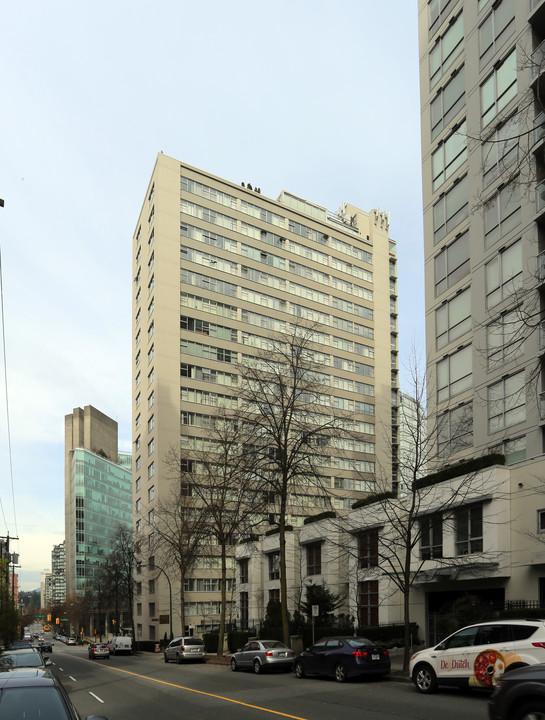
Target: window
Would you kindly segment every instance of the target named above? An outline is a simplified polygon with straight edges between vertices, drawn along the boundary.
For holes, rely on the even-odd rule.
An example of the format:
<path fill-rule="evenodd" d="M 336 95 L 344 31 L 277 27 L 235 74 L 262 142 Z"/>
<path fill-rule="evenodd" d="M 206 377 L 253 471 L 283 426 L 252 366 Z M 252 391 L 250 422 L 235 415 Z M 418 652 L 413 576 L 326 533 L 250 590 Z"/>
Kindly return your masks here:
<path fill-rule="evenodd" d="M 148 317 L 149 317 L 153 314 L 154 310 L 154 298 L 152 298 L 151 301 L 148 306 Z"/>
<path fill-rule="evenodd" d="M 138 498 L 135 505 L 136 512 L 140 512 L 141 510 L 142 505 L 141 500 L 142 499 Z"/>
<path fill-rule="evenodd" d="M 153 415 L 149 418 L 148 423 L 148 432 L 152 432 L 151 431 L 154 427 L 154 415 Z"/>
<path fill-rule="evenodd" d="M 148 364 L 153 360 L 154 354 L 154 346 L 152 345 L 149 350 L 148 353 Z"/>
<path fill-rule="evenodd" d="M 139 520 L 136 520 L 135 527 L 136 533 L 140 533 L 142 528 L 142 523 L 141 519 L 137 519 Z"/>
<path fill-rule="evenodd" d="M 473 408 L 472 403 L 467 403 L 447 412 L 438 419 L 438 453 L 440 457 L 447 457 L 457 452 L 473 445 Z"/>
<path fill-rule="evenodd" d="M 494 306 L 503 300 L 507 298 L 521 286 L 522 282 L 522 242 L 519 240 L 507 248 L 500 251 L 496 257 L 485 266 L 486 293 L 487 301 L 486 299 L 487 308 Z"/>
<path fill-rule="evenodd" d="M 137 388 L 140 384 L 141 380 L 141 371 L 139 371 L 136 376 L 135 381 L 135 385 Z"/>
<path fill-rule="evenodd" d="M 443 303 L 439 309 L 435 312 L 436 332 L 436 345 L 437 349 L 441 349 L 451 342 L 459 338 L 471 329 L 471 288 L 468 288 L 462 292 L 459 292 L 452 300 Z"/>
<path fill-rule="evenodd" d="M 241 584 L 248 583 L 249 579 L 249 558 L 244 558 L 239 561 L 239 572 L 240 580 L 239 580 Z"/>
<path fill-rule="evenodd" d="M 479 43 L 480 63 L 481 69 L 489 62 L 503 43 L 515 31 L 515 0 L 503 0 L 496 4 L 493 10 L 479 27 Z"/>
<path fill-rule="evenodd" d="M 140 391 L 137 395 L 135 401 L 135 405 L 137 409 L 140 405 L 141 401 L 141 394 Z"/>
<path fill-rule="evenodd" d="M 434 87 L 454 61 L 461 53 L 463 49 L 463 16 L 461 12 L 455 20 L 450 22 L 447 30 L 436 42 L 429 55 L 430 71 L 430 87 Z"/>
<path fill-rule="evenodd" d="M 155 496 L 155 490 L 153 484 L 148 490 L 148 501 L 150 501 L 154 500 Z"/>
<path fill-rule="evenodd" d="M 423 517 L 420 521 L 420 530 L 421 536 L 420 541 L 421 559 L 426 560 L 443 557 L 442 548 L 442 515 L 438 513 L 433 515 Z"/>
<path fill-rule="evenodd" d="M 447 179 L 463 165 L 467 158 L 467 129 L 466 120 L 460 126 L 454 129 L 444 142 L 440 142 L 437 149 L 432 156 L 432 187 L 433 191 L 437 190 Z"/>
<path fill-rule="evenodd" d="M 540 533 L 545 533 L 545 509 L 541 509 L 537 511 L 537 532 Z"/>
<path fill-rule="evenodd" d="M 148 443 L 148 456 L 151 455 L 154 451 L 154 438 L 152 438 Z"/>
<path fill-rule="evenodd" d="M 155 587 L 155 579 L 153 579 L 148 581 L 148 589 L 150 594 L 154 594 L 156 590 Z"/>
<path fill-rule="evenodd" d="M 514 163 L 518 156 L 519 136 L 518 115 L 516 114 L 495 129 L 489 137 L 484 141 L 482 146 L 483 162 L 483 184 L 485 188 L 503 173 L 502 172 Z"/>
<path fill-rule="evenodd" d="M 436 244 L 441 240 L 469 215 L 468 187 L 467 175 L 455 183 L 446 193 L 442 194 L 438 201 L 433 205 L 433 217 L 434 243 Z"/>
<path fill-rule="evenodd" d="M 437 401 L 441 402 L 471 388 L 472 384 L 472 347 L 470 345 L 448 356 L 437 363 Z"/>
<path fill-rule="evenodd" d="M 372 626 L 377 626 L 379 621 L 378 604 L 378 581 L 369 581 L 359 582 L 358 587 L 359 627 Z"/>
<path fill-rule="evenodd" d="M 153 617 L 155 614 L 155 602 L 150 602 L 149 605 L 149 613 L 150 617 Z"/>
<path fill-rule="evenodd" d="M 268 555 L 269 576 L 269 580 L 274 580 L 279 579 L 280 575 L 280 557 L 279 552 L 273 552 Z"/>
<path fill-rule="evenodd" d="M 502 453 L 505 457 L 505 464 L 508 465 L 514 464 L 522 461 L 526 459 L 526 436 L 522 436 L 511 440 L 504 440 L 496 445 L 489 448 L 489 453 Z"/>
<path fill-rule="evenodd" d="M 524 351 L 524 332 L 525 326 L 521 318 L 521 309 L 516 309 L 503 314 L 492 323 L 487 326 L 487 347 L 488 369 L 492 370 L 521 356 Z"/>
<path fill-rule="evenodd" d="M 248 629 L 249 611 L 248 592 L 240 592 L 239 595 L 240 624 L 241 629 Z"/>
<path fill-rule="evenodd" d="M 491 199 L 487 201 L 484 207 L 484 221 L 485 243 L 487 248 L 495 242 L 502 236 L 507 234 L 515 228 L 519 224 L 521 203 L 520 186 L 517 182 L 508 185 L 500 189 Z"/>
<path fill-rule="evenodd" d="M 148 375 L 148 387 L 151 385 L 154 379 L 154 368 L 152 368 Z"/>
<path fill-rule="evenodd" d="M 150 340 L 153 335 L 154 331 L 154 322 L 152 321 L 148 329 L 148 341 Z"/>
<path fill-rule="evenodd" d="M 135 441 L 135 450 L 139 450 L 141 446 L 141 437 L 142 436 L 138 435 Z"/>
<path fill-rule="evenodd" d="M 135 482 L 135 488 L 136 492 L 139 492 L 141 488 L 141 479 L 142 478 L 138 477 Z"/>
<path fill-rule="evenodd" d="M 378 528 L 360 533 L 357 538 L 358 546 L 358 564 L 360 568 L 378 567 Z"/>
<path fill-rule="evenodd" d="M 432 101 L 430 106 L 431 118 L 431 132 L 433 140 L 441 132 L 465 105 L 465 81 L 464 68 L 463 66 L 454 73 L 446 84 L 438 93 Z"/>
<path fill-rule="evenodd" d="M 502 379 L 488 388 L 488 430 L 492 433 L 522 422 L 526 419 L 526 410 L 525 406 L 526 394 L 525 373 L 522 371 L 514 375 Z"/>
<path fill-rule="evenodd" d="M 502 61 L 500 65 L 496 65 L 493 72 L 485 81 L 481 87 L 481 104 L 482 126 L 484 127 L 498 115 L 517 94 L 517 79 L 516 52 L 514 48 L 507 57 Z"/>
<path fill-rule="evenodd" d="M 143 603 L 139 602 L 137 604 L 137 613 L 136 611 L 137 616 L 142 616 L 142 604 Z"/>
<path fill-rule="evenodd" d="M 274 602 L 279 603 L 280 601 L 280 589 L 276 588 L 270 588 L 268 592 L 269 602 Z"/>
<path fill-rule="evenodd" d="M 152 391 L 150 395 L 148 397 L 148 409 L 150 409 L 154 404 L 154 391 Z"/>
<path fill-rule="evenodd" d="M 150 525 L 154 524 L 155 516 L 155 512 L 153 509 L 148 512 L 148 522 Z"/>
<path fill-rule="evenodd" d="M 430 38 L 442 23 L 452 9 L 455 0 L 429 0 L 428 7 L 429 33 L 430 33 Z"/>
<path fill-rule="evenodd" d="M 458 556 L 476 553 L 483 551 L 483 524 L 482 505 L 475 505 L 473 506 L 465 507 L 458 510 L 455 515 L 456 537 L 456 555 Z"/>
<path fill-rule="evenodd" d="M 138 429 L 141 423 L 141 415 L 140 413 L 136 416 L 135 421 L 135 427 Z"/>
<path fill-rule="evenodd" d="M 150 479 L 154 476 L 155 472 L 154 467 L 154 462 L 152 462 L 148 467 L 148 479 Z"/>
<path fill-rule="evenodd" d="M 141 456 L 139 456 L 136 458 L 135 465 L 135 469 L 138 470 L 141 468 Z"/>
<path fill-rule="evenodd" d="M 321 574 L 322 570 L 321 565 L 321 542 L 318 542 L 307 545 L 306 549 L 307 567 L 307 575 L 316 575 Z"/>
<path fill-rule="evenodd" d="M 435 285 L 435 296 L 439 295 L 451 287 L 470 272 L 470 259 L 469 236 L 467 231 L 442 250 L 434 259 Z"/>

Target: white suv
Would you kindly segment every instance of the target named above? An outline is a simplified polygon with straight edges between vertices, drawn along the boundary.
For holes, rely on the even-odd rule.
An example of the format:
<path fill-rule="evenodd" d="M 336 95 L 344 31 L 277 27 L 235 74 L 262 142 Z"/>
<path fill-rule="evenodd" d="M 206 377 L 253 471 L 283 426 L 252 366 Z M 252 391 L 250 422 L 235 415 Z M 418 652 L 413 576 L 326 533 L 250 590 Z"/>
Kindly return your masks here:
<path fill-rule="evenodd" d="M 434 647 L 417 652 L 412 656 L 409 669 L 411 678 L 420 693 L 431 693 L 436 691 L 438 685 L 454 685 L 464 687 L 492 688 L 505 672 L 516 668 L 545 662 L 545 620 L 514 620 L 491 621 L 465 627 L 451 635 Z"/>

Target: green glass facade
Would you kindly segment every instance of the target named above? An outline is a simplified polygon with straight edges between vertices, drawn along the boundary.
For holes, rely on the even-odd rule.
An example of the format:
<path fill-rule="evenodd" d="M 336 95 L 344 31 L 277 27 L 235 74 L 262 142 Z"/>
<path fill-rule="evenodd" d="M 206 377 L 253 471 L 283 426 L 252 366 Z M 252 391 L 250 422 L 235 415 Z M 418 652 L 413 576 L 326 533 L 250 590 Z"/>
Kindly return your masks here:
<path fill-rule="evenodd" d="M 72 452 L 71 471 L 72 496 L 75 500 L 75 516 L 72 531 L 75 556 L 73 566 L 76 570 L 76 591 L 78 595 L 83 594 L 87 585 L 94 577 L 96 570 L 104 561 L 111 550 L 112 540 L 120 524 L 132 529 L 131 454 L 123 453 L 119 455 L 120 464 L 113 463 L 86 449 L 77 448 Z"/>

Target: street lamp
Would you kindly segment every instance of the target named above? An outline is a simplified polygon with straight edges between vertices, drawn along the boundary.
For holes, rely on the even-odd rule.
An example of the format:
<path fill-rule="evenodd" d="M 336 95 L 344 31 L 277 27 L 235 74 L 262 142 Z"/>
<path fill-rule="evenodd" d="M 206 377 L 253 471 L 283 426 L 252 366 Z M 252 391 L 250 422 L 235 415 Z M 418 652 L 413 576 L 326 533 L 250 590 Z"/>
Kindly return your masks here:
<path fill-rule="evenodd" d="M 169 603 L 170 611 L 169 615 L 170 631 L 170 642 L 173 638 L 172 621 L 172 593 L 171 582 L 165 570 L 154 563 L 152 570 L 153 569 L 157 569 L 162 572 L 167 580 L 169 587 Z"/>

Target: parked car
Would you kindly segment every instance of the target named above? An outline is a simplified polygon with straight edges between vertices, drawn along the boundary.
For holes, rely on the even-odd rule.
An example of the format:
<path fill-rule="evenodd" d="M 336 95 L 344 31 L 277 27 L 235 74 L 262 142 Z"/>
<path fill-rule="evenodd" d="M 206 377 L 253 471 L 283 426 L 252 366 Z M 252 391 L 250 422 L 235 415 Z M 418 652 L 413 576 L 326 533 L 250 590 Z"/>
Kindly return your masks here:
<path fill-rule="evenodd" d="M 21 640 L 13 642 L 10 646 L 10 650 L 21 649 L 30 649 L 34 646 L 33 645 L 30 641 L 26 640 Z"/>
<path fill-rule="evenodd" d="M 89 658 L 93 659 L 96 658 L 110 658 L 110 648 L 108 644 L 98 642 L 100 643 L 90 643 L 88 650 Z"/>
<path fill-rule="evenodd" d="M 80 716 L 72 704 L 61 682 L 48 671 L 21 668 L 8 672 L 0 673 L 0 719 L 9 720 L 13 718 L 55 718 L 55 720 L 82 720 Z M 104 717 L 92 716 L 93 720 L 108 720 Z"/>
<path fill-rule="evenodd" d="M 545 717 L 545 664 L 538 664 L 510 671 L 503 675 L 489 701 L 488 710 L 490 720 L 536 720 Z"/>
<path fill-rule="evenodd" d="M 242 648 L 232 655 L 230 663 L 233 671 L 245 668 L 253 668 L 254 672 L 258 674 L 265 670 L 277 669 L 287 671 L 291 670 L 295 653 L 284 644 L 276 640 L 255 640 L 249 642 Z"/>
<path fill-rule="evenodd" d="M 128 636 L 114 636 L 109 644 L 110 651 L 113 655 L 120 654 L 132 654 L 133 648 L 132 637 Z"/>
<path fill-rule="evenodd" d="M 515 619 L 491 621 L 464 627 L 451 635 L 437 645 L 415 653 L 411 658 L 409 670 L 412 680 L 420 693 L 434 693 L 439 685 L 452 685 L 462 687 L 478 687 L 492 690 L 504 673 L 521 667 L 545 662 L 545 620 L 538 619 L 534 620 Z"/>
<path fill-rule="evenodd" d="M 47 653 L 52 653 L 53 649 L 53 643 L 49 640 L 45 640 L 40 644 L 39 649 L 42 653 L 49 652 Z"/>
<path fill-rule="evenodd" d="M 77 643 L 76 638 L 72 637 L 70 637 L 66 639 L 65 642 L 67 645 L 76 645 Z"/>
<path fill-rule="evenodd" d="M 188 660 L 206 662 L 206 649 L 202 638 L 193 636 L 187 637 L 175 637 L 167 647 L 164 652 L 164 662 L 175 661 L 179 664 Z"/>
<path fill-rule="evenodd" d="M 34 649 L 28 649 L 10 650 L 0 653 L 0 672 L 20 667 L 35 668 L 39 668 L 45 670 L 47 666 L 52 664 L 51 658 L 43 658 L 42 654 Z"/>
<path fill-rule="evenodd" d="M 303 678 L 307 675 L 320 675 L 333 677 L 339 682 L 344 682 L 351 677 L 364 676 L 383 676 L 389 674 L 391 665 L 388 650 L 378 646 L 372 641 L 362 637 L 350 636 L 323 637 L 310 648 L 298 655 L 294 662 L 294 670 L 297 678 Z"/>

